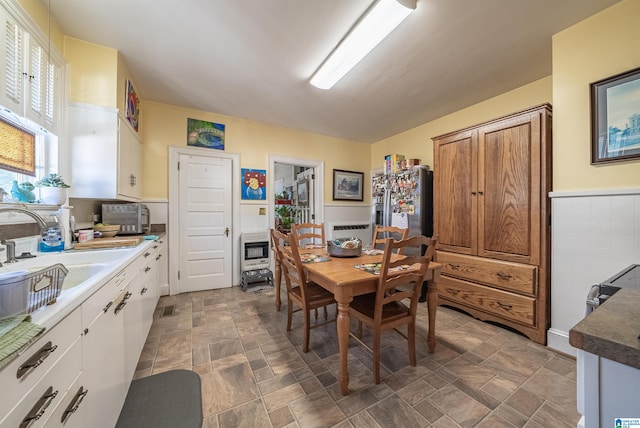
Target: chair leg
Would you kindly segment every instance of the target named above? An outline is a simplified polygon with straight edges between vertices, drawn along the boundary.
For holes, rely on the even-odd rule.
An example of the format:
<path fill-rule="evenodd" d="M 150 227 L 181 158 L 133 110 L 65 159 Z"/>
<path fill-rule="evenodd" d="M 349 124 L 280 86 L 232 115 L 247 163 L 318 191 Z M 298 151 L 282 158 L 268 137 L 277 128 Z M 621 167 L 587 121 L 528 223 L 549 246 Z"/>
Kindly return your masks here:
<path fill-rule="evenodd" d="M 293 310 L 292 306 L 293 304 L 292 300 L 289 299 L 287 303 L 287 331 L 291 331 L 292 318 Z"/>
<path fill-rule="evenodd" d="M 318 317 L 318 310 L 319 309 L 315 308 L 315 318 L 317 321 Z"/>
<path fill-rule="evenodd" d="M 375 385 L 380 383 L 380 343 L 381 339 L 379 331 L 374 332 L 373 351 L 373 365 Z"/>
<path fill-rule="evenodd" d="M 310 325 L 310 311 L 306 310 L 304 310 L 304 333 L 303 348 L 303 352 L 307 353 L 309 350 Z"/>
<path fill-rule="evenodd" d="M 324 306 L 324 317 L 326 321 L 328 318 L 328 313 L 327 306 Z"/>
<path fill-rule="evenodd" d="M 359 339 L 362 339 L 363 327 L 362 321 L 359 320 L 358 323 L 358 327 L 357 334 Z"/>
<path fill-rule="evenodd" d="M 410 361 L 411 366 L 416 366 L 416 361 L 415 338 L 415 321 L 407 325 L 408 330 L 407 334 L 408 344 L 408 349 Z"/>

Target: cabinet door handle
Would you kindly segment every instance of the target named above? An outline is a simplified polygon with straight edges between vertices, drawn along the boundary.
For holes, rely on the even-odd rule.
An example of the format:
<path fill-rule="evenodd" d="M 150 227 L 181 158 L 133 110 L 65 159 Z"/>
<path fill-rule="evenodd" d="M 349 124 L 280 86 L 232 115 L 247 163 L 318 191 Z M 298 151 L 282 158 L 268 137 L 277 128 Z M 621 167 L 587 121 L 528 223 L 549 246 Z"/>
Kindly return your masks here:
<path fill-rule="evenodd" d="M 448 266 L 452 269 L 454 270 L 458 270 L 460 269 L 460 265 L 449 263 L 448 262 Z"/>
<path fill-rule="evenodd" d="M 447 288 L 447 290 L 450 294 L 457 295 L 460 291 L 461 290 L 451 288 Z"/>
<path fill-rule="evenodd" d="M 508 311 L 512 310 L 513 306 L 510 304 L 501 303 L 502 302 L 498 302 L 500 301 L 496 302 L 501 309 L 510 310 Z"/>
<path fill-rule="evenodd" d="M 150 252 L 146 252 L 144 255 L 145 258 L 150 256 L 152 254 Z"/>
<path fill-rule="evenodd" d="M 141 295 L 145 294 L 148 290 L 148 289 L 149 288 L 145 287 L 141 289 Z"/>
<path fill-rule="evenodd" d="M 157 256 L 155 260 L 157 261 L 158 260 L 163 256 L 161 254 Z"/>
<path fill-rule="evenodd" d="M 118 314 L 126 305 L 128 300 L 132 295 L 132 293 L 131 292 L 127 292 L 120 303 L 118 304 L 114 310 L 114 314 Z"/>
<path fill-rule="evenodd" d="M 497 276 L 501 279 L 505 280 L 509 280 L 513 278 L 512 276 L 507 274 L 501 273 L 496 273 L 496 277 Z"/>
<path fill-rule="evenodd" d="M 474 191 L 471 192 L 472 195 L 476 195 L 476 192 Z"/>
<path fill-rule="evenodd" d="M 151 269 L 151 267 L 147 266 L 144 270 L 145 273 L 148 273 Z"/>
<path fill-rule="evenodd" d="M 58 393 L 58 390 L 54 391 L 50 385 L 43 395 L 36 403 L 31 410 L 23 420 L 19 426 L 21 428 L 27 428 L 32 422 L 41 418 L 44 414 L 46 410 Z"/>
<path fill-rule="evenodd" d="M 103 308 L 103 312 L 106 313 L 113 304 L 113 302 L 111 301 L 109 302 L 108 302 L 106 306 Z"/>
<path fill-rule="evenodd" d="M 479 196 L 480 195 L 483 195 L 485 193 L 482 191 L 478 191 Z"/>
<path fill-rule="evenodd" d="M 43 363 L 49 356 L 51 354 L 57 349 L 57 345 L 52 345 L 52 341 L 49 341 L 40 349 L 34 354 L 24 363 L 18 368 L 17 373 L 17 378 L 19 379 L 29 371 L 37 367 Z"/>
<path fill-rule="evenodd" d="M 65 410 L 61 418 L 61 423 L 64 424 L 72 414 L 76 412 L 86 395 L 87 395 L 88 391 L 81 386 L 77 392 L 74 398 L 69 405 Z"/>

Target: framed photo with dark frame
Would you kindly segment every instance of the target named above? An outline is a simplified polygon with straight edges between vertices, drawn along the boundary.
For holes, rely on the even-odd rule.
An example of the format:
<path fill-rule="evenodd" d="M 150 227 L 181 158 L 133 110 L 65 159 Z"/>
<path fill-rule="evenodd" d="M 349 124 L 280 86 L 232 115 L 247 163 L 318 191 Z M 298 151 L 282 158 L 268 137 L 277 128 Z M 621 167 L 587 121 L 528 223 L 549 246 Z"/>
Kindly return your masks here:
<path fill-rule="evenodd" d="M 297 183 L 297 201 L 299 206 L 307 207 L 309 204 L 309 180 L 302 180 Z"/>
<path fill-rule="evenodd" d="M 640 67 L 596 82 L 590 84 L 591 98 L 591 164 L 596 164 L 623 161 L 640 157 Z"/>
<path fill-rule="evenodd" d="M 361 172 L 333 169 L 333 200 L 359 201 L 363 201 L 363 185 L 364 173 Z"/>

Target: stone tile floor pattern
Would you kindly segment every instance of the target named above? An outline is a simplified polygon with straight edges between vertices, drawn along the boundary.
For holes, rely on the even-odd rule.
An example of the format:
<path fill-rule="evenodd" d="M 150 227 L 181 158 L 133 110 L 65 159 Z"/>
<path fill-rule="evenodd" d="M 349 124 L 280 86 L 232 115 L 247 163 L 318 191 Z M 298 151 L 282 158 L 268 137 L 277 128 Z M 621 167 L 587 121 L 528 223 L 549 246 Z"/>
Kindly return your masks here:
<path fill-rule="evenodd" d="M 204 428 L 313 427 L 404 427 L 575 427 L 579 417 L 576 408 L 576 361 L 503 328 L 483 322 L 449 308 L 439 306 L 436 324 L 437 346 L 434 354 L 427 354 L 427 312 L 426 303 L 419 304 L 417 328 L 417 367 L 411 367 L 408 361 L 406 340 L 394 332 L 387 333 L 382 340 L 381 384 L 374 385 L 371 355 L 354 340 L 350 341 L 349 359 L 350 395 L 341 396 L 337 380 L 339 364 L 335 322 L 311 330 L 310 352 L 302 353 L 302 312 L 295 313 L 291 332 L 286 332 L 286 296 L 280 313 L 275 310 L 273 289 L 246 293 L 239 287 L 162 297 L 155 312 L 155 317 L 136 371 L 137 378 L 174 369 L 190 369 L 201 375 Z M 329 318 L 335 317 L 335 305 L 329 308 Z M 372 343 L 365 328 L 364 342 Z M 317 322 L 325 320 L 321 312 Z"/>

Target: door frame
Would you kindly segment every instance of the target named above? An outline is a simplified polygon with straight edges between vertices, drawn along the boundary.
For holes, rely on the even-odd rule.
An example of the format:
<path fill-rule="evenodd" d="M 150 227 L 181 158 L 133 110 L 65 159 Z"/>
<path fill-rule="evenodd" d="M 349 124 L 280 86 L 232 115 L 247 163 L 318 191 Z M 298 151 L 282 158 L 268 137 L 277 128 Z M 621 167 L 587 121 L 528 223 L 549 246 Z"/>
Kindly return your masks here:
<path fill-rule="evenodd" d="M 269 170 L 268 177 L 269 189 L 271 189 L 271 195 L 267 198 L 268 202 L 268 211 L 269 215 L 268 219 L 269 229 L 271 229 L 275 223 L 275 200 L 273 196 L 275 173 L 275 164 L 279 163 L 313 168 L 315 176 L 313 189 L 315 209 L 314 210 L 315 218 L 314 223 L 324 223 L 324 161 L 311 160 L 274 155 L 269 155 Z"/>
<path fill-rule="evenodd" d="M 169 263 L 169 294 L 174 295 L 180 293 L 178 282 L 179 258 L 174 255 L 179 247 L 178 243 L 180 239 L 179 232 L 179 171 L 177 166 L 181 155 L 186 155 L 200 157 L 224 158 L 231 159 L 232 165 L 232 175 L 231 179 L 232 193 L 232 219 L 231 232 L 232 282 L 232 286 L 240 285 L 239 260 L 236 254 L 240 235 L 240 217 L 239 213 L 240 189 L 240 171 L 239 154 L 231 153 L 203 148 L 178 146 L 169 146 L 169 188 L 168 211 L 168 235 L 169 245 L 167 246 Z"/>

